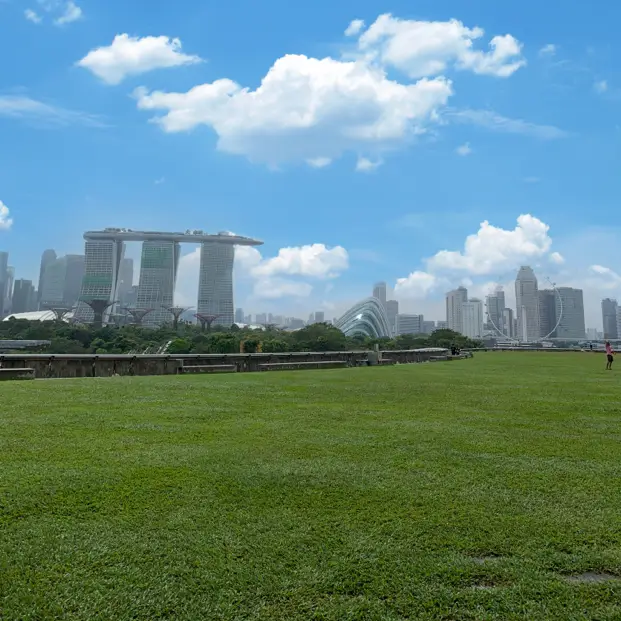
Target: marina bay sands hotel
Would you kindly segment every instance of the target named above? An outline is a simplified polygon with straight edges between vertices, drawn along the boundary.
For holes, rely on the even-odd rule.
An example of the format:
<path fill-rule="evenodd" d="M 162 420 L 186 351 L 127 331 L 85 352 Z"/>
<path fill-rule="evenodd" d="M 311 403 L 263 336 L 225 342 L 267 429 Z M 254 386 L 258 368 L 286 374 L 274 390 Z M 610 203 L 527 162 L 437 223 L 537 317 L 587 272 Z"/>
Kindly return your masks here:
<path fill-rule="evenodd" d="M 152 310 L 144 320 L 144 326 L 158 326 L 170 320 L 170 312 L 166 309 L 173 306 L 181 243 L 201 244 L 201 253 L 197 307 L 197 313 L 218 316 L 217 323 L 228 326 L 234 322 L 233 272 L 235 246 L 262 246 L 262 241 L 226 233 L 208 234 L 200 230 L 187 230 L 183 233 L 152 232 L 118 228 L 107 228 L 102 231 L 89 231 L 84 234 L 85 244 L 85 273 L 76 314 L 77 319 L 86 322 L 93 321 L 93 309 L 86 303 L 95 300 L 106 300 L 110 305 L 105 311 L 104 322 L 108 321 L 111 315 L 118 312 L 117 304 L 120 278 L 120 270 L 127 242 L 142 242 L 141 264 L 136 308 Z"/>

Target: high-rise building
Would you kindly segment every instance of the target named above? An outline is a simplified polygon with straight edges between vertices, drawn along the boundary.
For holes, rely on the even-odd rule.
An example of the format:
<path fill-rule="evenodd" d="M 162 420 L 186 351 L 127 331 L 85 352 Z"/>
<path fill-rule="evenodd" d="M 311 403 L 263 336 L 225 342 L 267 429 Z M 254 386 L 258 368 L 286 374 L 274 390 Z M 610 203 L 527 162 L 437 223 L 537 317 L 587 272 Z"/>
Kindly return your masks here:
<path fill-rule="evenodd" d="M 424 315 L 399 314 L 397 317 L 397 335 L 416 334 L 423 334 Z"/>
<path fill-rule="evenodd" d="M 590 340 L 598 340 L 602 338 L 603 337 L 602 333 L 595 328 L 587 328 L 586 335 L 587 333 L 587 338 Z M 619 319 L 619 314 L 618 317 Z"/>
<path fill-rule="evenodd" d="M 230 327 L 234 321 L 233 270 L 235 250 L 233 245 L 229 244 L 213 242 L 206 242 L 201 244 L 201 257 L 199 278 L 198 313 L 217 316 L 214 324 Z"/>
<path fill-rule="evenodd" d="M 41 309 L 55 306 L 73 308 L 77 303 L 79 298 L 85 271 L 85 257 L 81 255 L 66 255 L 48 263 L 45 269 L 43 280 L 43 290 L 39 295 L 39 305 Z"/>
<path fill-rule="evenodd" d="M 38 287 L 37 291 L 38 295 L 38 299 L 37 301 L 40 305 L 42 293 L 44 289 L 45 279 L 45 273 L 47 266 L 56 260 L 57 256 L 56 252 L 52 249 L 48 249 L 43 252 L 40 265 L 40 269 Z"/>
<path fill-rule="evenodd" d="M 505 328 L 505 335 L 510 338 L 516 338 L 515 329 L 515 325 L 514 313 L 511 308 L 505 308 L 503 312 L 503 324 Z"/>
<path fill-rule="evenodd" d="M 387 284 L 384 282 L 379 282 L 374 285 L 373 293 L 373 297 L 379 300 L 384 307 L 386 307 L 387 297 Z"/>
<path fill-rule="evenodd" d="M 324 323 L 325 321 L 325 313 L 322 311 L 316 311 L 314 315 L 314 322 L 317 323 Z"/>
<path fill-rule="evenodd" d="M 615 299 L 606 298 L 601 302 L 602 310 L 603 327 L 604 339 L 618 339 L 617 320 L 618 303 Z M 1 262 L 0 267 L 1 269 Z"/>
<path fill-rule="evenodd" d="M 396 334 L 397 326 L 397 317 L 399 313 L 399 302 L 395 300 L 387 300 L 385 307 L 389 325 L 391 329 L 391 333 L 394 335 Z"/>
<path fill-rule="evenodd" d="M 567 287 L 557 287 L 556 319 L 558 326 L 556 332 L 557 338 L 576 339 L 584 339 L 586 331 L 584 311 L 583 294 L 583 290 Z"/>
<path fill-rule="evenodd" d="M 506 331 L 506 326 L 504 320 L 504 311 L 506 306 L 504 290 L 499 285 L 493 293 L 487 297 L 487 318 L 490 330 L 498 336 L 502 336 Z"/>
<path fill-rule="evenodd" d="M 5 315 L 11 312 L 12 305 L 12 301 L 13 289 L 15 277 L 15 268 L 9 265 L 6 272 L 6 281 L 4 293 L 4 303 Z"/>
<path fill-rule="evenodd" d="M 461 333 L 466 336 L 472 339 L 477 339 L 483 337 L 483 319 L 484 315 L 483 308 L 483 302 L 478 299 L 474 298 L 466 302 L 462 303 L 462 328 Z"/>
<path fill-rule="evenodd" d="M 242 308 L 237 308 L 235 311 L 235 323 L 244 323 L 244 313 Z"/>
<path fill-rule="evenodd" d="M 123 258 L 121 262 L 119 278 L 118 292 L 117 297 L 121 306 L 129 307 L 127 300 L 133 286 L 134 270 L 134 262 L 132 258 Z"/>
<path fill-rule="evenodd" d="M 436 323 L 436 330 L 441 330 L 448 329 L 448 323 L 447 321 L 439 320 Z"/>
<path fill-rule="evenodd" d="M 467 289 L 463 287 L 459 287 L 458 289 L 451 291 L 446 294 L 446 315 L 448 328 L 456 332 L 461 333 L 463 329 L 462 322 L 462 304 L 468 301 L 468 293 Z"/>
<path fill-rule="evenodd" d="M 244 322 L 242 323 L 248 324 L 246 325 L 252 324 L 252 315 L 250 314 L 244 316 Z"/>
<path fill-rule="evenodd" d="M 8 269 L 8 261 L 9 257 L 8 252 L 4 252 L 0 251 L 0 320 L 8 314 L 10 309 L 7 306 L 5 292 L 8 286 L 8 280 L 9 276 Z"/>
<path fill-rule="evenodd" d="M 178 242 L 164 239 L 143 241 L 142 250 L 137 304 L 137 308 L 154 309 L 143 319 L 143 326 L 152 327 L 160 326 L 172 320 L 172 316 L 168 308 L 174 306 L 174 295 L 180 252 L 180 246 Z"/>
<path fill-rule="evenodd" d="M 35 290 L 31 280 L 19 279 L 15 281 L 14 286 L 12 300 L 12 308 L 11 313 L 13 314 L 30 312 L 36 304 L 35 294 Z"/>
<path fill-rule="evenodd" d="M 518 331 L 516 338 L 523 342 L 536 342 L 540 339 L 539 316 L 539 307 L 538 284 L 537 279 L 531 267 L 527 266 L 522 266 L 518 272 L 515 283 Z"/>
<path fill-rule="evenodd" d="M 117 301 L 119 272 L 121 263 L 124 253 L 124 242 L 117 239 L 87 239 L 85 245 L 85 272 L 81 287 L 80 300 L 76 312 L 76 318 L 85 323 L 92 322 L 94 314 L 92 309 L 83 302 L 97 300 L 106 300 L 111 303 Z M 104 312 L 104 323 L 108 320 L 113 311 L 111 306 Z"/>
<path fill-rule="evenodd" d="M 540 337 L 544 338 L 548 337 L 553 338 L 557 336 L 555 328 L 557 324 L 557 305 L 558 307 L 557 293 L 551 289 L 543 289 L 538 291 L 539 305 L 539 315 Z"/>
<path fill-rule="evenodd" d="M 426 334 L 431 334 L 435 331 L 436 327 L 436 325 L 435 321 L 434 321 L 428 320 L 430 321 L 423 321 L 423 327 L 422 325 L 423 333 Z"/>

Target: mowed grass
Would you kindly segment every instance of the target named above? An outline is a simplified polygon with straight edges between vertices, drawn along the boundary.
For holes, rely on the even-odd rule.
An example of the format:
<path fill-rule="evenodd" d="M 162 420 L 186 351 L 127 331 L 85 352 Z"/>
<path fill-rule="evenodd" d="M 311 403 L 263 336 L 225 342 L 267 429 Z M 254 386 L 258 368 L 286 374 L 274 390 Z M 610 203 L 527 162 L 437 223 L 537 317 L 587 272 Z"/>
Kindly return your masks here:
<path fill-rule="evenodd" d="M 0 619 L 60 619 L 305 620 L 492 619 L 621 619 L 621 542 L 621 367 L 606 374 L 604 356 L 595 354 L 489 353 L 461 362 L 348 370 L 214 376 L 94 379 L 0 383 Z M 587 572 L 606 574 L 601 581 L 571 580 Z"/>

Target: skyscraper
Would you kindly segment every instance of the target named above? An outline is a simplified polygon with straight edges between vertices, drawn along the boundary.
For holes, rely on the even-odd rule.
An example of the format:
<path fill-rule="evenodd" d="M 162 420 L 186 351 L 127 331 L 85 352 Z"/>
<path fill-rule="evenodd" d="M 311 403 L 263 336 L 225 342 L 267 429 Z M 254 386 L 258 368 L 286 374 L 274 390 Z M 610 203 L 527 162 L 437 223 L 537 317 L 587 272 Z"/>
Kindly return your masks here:
<path fill-rule="evenodd" d="M 386 307 L 387 297 L 387 284 L 384 282 L 379 282 L 374 285 L 373 293 L 373 297 L 379 300 L 384 307 Z"/>
<path fill-rule="evenodd" d="M 237 308 L 235 312 L 235 323 L 244 323 L 244 312 L 242 308 Z"/>
<path fill-rule="evenodd" d="M 424 315 L 399 314 L 397 318 L 397 335 L 416 334 L 423 334 Z"/>
<path fill-rule="evenodd" d="M 37 291 L 38 297 L 37 301 L 40 305 L 42 293 L 44 289 L 45 273 L 47 266 L 57 259 L 57 255 L 54 249 L 48 249 L 43 252 L 40 265 L 40 269 L 38 287 Z"/>
<path fill-rule="evenodd" d="M 153 309 L 143 320 L 143 325 L 153 327 L 160 326 L 172 320 L 171 314 L 166 308 L 174 306 L 174 296 L 180 251 L 179 242 L 163 239 L 143 241 L 138 291 L 137 308 Z"/>
<path fill-rule="evenodd" d="M 557 290 L 558 293 L 556 307 L 556 320 L 559 324 L 556 333 L 557 338 L 578 339 L 584 339 L 586 331 L 584 311 L 583 294 L 583 290 L 567 287 L 559 287 Z"/>
<path fill-rule="evenodd" d="M 467 289 L 463 287 L 459 287 L 458 289 L 451 291 L 446 294 L 446 315 L 448 328 L 456 332 L 462 333 L 462 304 L 468 301 L 468 293 Z"/>
<path fill-rule="evenodd" d="M 0 251 L 0 320 L 10 311 L 6 308 L 5 293 L 8 284 L 8 261 L 9 257 L 8 252 L 4 252 Z"/>
<path fill-rule="evenodd" d="M 518 272 L 515 283 L 518 331 L 517 338 L 523 342 L 537 342 L 540 338 L 539 315 L 538 283 L 535 275 L 531 267 L 527 266 L 522 266 Z"/>
<path fill-rule="evenodd" d="M 618 339 L 617 322 L 617 316 L 618 304 L 616 300 L 608 298 L 602 300 L 602 308 L 603 330 L 605 339 Z"/>
<path fill-rule="evenodd" d="M 391 329 L 393 335 L 396 334 L 397 326 L 397 317 L 399 313 L 399 305 L 398 301 L 394 300 L 388 300 L 386 303 L 386 311 L 388 319 L 389 325 Z"/>
<path fill-rule="evenodd" d="M 461 319 L 462 325 L 461 333 L 466 336 L 472 339 L 482 338 L 483 334 L 483 301 L 474 298 L 469 301 L 462 303 L 461 310 L 462 315 Z"/>
<path fill-rule="evenodd" d="M 490 325 L 489 329 L 497 335 L 502 335 L 506 333 L 506 326 L 504 320 L 504 312 L 506 304 L 505 299 L 505 292 L 500 286 L 495 289 L 494 293 L 487 297 L 487 317 Z"/>
<path fill-rule="evenodd" d="M 539 336 L 542 338 L 548 337 L 553 338 L 557 336 L 555 328 L 558 320 L 557 315 L 558 297 L 556 291 L 549 289 L 538 290 L 539 308 L 539 321 L 540 331 Z"/>
<path fill-rule="evenodd" d="M 119 278 L 118 292 L 117 297 L 122 306 L 128 306 L 128 300 L 133 285 L 134 271 L 134 262 L 132 258 L 123 258 L 121 262 Z"/>
<path fill-rule="evenodd" d="M 5 315 L 11 312 L 12 305 L 12 301 L 13 289 L 15 277 L 15 268 L 11 266 L 8 266 L 6 272 L 6 282 L 4 292 L 4 309 Z"/>
<path fill-rule="evenodd" d="M 14 284 L 11 314 L 25 313 L 33 310 L 33 306 L 36 306 L 35 291 L 32 281 L 21 279 L 17 279 Z"/>
<path fill-rule="evenodd" d="M 514 314 L 513 310 L 509 308 L 505 308 L 503 312 L 503 317 L 504 319 L 503 324 L 505 328 L 505 335 L 510 338 L 516 338 L 514 323 L 515 325 Z"/>
<path fill-rule="evenodd" d="M 117 239 L 87 239 L 85 245 L 85 272 L 82 284 L 80 298 L 76 312 L 76 318 L 83 322 L 93 322 L 94 313 L 91 308 L 83 302 L 97 300 L 106 300 L 111 303 L 117 301 L 119 272 L 121 263 L 124 253 L 124 243 Z M 106 322 L 112 311 L 109 307 L 104 314 L 104 322 Z"/>
<path fill-rule="evenodd" d="M 316 311 L 315 314 L 314 319 L 315 323 L 324 323 L 325 319 L 325 313 L 322 311 Z"/>
<path fill-rule="evenodd" d="M 214 324 L 229 327 L 234 323 L 233 269 L 235 250 L 233 245 L 215 242 L 206 242 L 201 244 L 201 257 L 199 278 L 198 313 L 217 316 Z"/>

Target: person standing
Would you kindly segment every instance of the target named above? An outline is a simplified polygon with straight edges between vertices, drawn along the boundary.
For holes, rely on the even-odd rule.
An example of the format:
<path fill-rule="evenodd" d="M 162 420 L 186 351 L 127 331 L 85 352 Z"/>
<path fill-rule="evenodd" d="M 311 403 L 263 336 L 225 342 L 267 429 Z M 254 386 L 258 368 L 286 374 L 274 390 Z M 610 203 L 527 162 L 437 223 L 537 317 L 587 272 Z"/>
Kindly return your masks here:
<path fill-rule="evenodd" d="M 605 346 L 606 353 L 607 357 L 607 361 L 606 370 L 612 370 L 612 365 L 614 361 L 614 352 L 611 345 L 609 341 L 606 341 Z"/>

